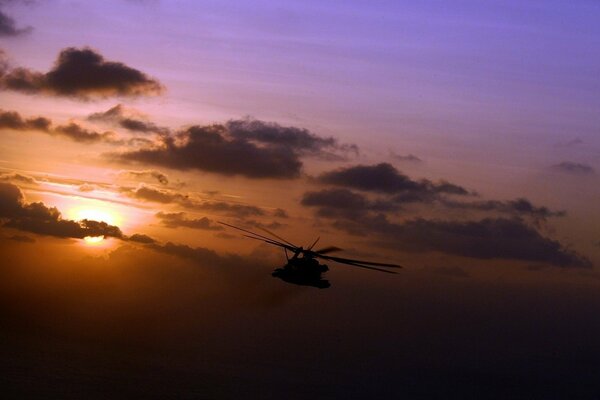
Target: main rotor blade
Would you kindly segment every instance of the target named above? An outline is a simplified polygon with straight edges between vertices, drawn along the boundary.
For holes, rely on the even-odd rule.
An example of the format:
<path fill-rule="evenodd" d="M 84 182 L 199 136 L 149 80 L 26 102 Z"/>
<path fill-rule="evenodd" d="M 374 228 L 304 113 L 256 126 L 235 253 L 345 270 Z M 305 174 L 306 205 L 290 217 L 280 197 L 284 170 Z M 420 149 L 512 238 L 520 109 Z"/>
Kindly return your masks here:
<path fill-rule="evenodd" d="M 259 229 L 260 229 L 271 235 L 285 243 L 287 243 L 287 244 L 297 248 L 299 246 L 297 246 L 283 238 L 279 236 L 273 232 L 263 227 L 259 227 Z"/>
<path fill-rule="evenodd" d="M 385 263 L 381 263 L 366 261 L 351 259 L 336 257 L 327 256 L 316 253 L 315 256 L 321 258 L 341 263 L 344 263 L 368 265 L 384 267 L 391 268 L 403 268 L 401 265 Z"/>
<path fill-rule="evenodd" d="M 391 274 L 397 274 L 397 272 L 387 270 L 380 268 L 353 263 L 346 262 L 344 263 L 339 263 L 343 265 L 344 265 L 357 267 L 372 270 L 380 272 L 383 272 Z"/>
<path fill-rule="evenodd" d="M 320 237 L 317 237 L 317 238 L 307 250 L 310 251 L 311 251 L 311 250 L 316 244 L 320 239 Z"/>
<path fill-rule="evenodd" d="M 243 236 L 250 238 L 268 243 L 274 245 L 278 246 L 291 251 L 295 251 L 297 249 L 293 247 L 286 244 L 266 239 L 261 239 L 263 238 L 256 237 L 249 235 L 243 235 Z"/>
<path fill-rule="evenodd" d="M 219 223 L 244 232 L 251 234 L 259 238 L 268 240 L 282 246 L 284 245 L 284 243 L 278 242 L 275 240 L 266 236 L 258 234 L 254 232 L 238 227 L 231 225 L 221 221 L 216 221 Z M 297 247 L 295 246 L 291 245 L 295 248 Z"/>
<path fill-rule="evenodd" d="M 326 254 L 331 252 L 340 251 L 343 249 L 334 246 L 330 246 L 317 250 L 315 250 L 314 253 L 322 254 Z"/>

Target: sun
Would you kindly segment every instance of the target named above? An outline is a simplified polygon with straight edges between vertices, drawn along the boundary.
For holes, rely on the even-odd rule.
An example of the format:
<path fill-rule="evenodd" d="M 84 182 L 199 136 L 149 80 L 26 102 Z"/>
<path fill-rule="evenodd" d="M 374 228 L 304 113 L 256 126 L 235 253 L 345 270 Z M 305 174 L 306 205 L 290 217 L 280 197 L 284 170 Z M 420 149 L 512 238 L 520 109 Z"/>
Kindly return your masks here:
<path fill-rule="evenodd" d="M 107 207 L 74 207 L 68 211 L 67 215 L 72 219 L 76 221 L 80 221 L 85 219 L 104 222 L 111 225 L 120 226 L 122 219 L 119 214 Z M 84 238 L 84 243 L 90 245 L 101 245 L 104 241 L 104 236 L 88 236 Z"/>

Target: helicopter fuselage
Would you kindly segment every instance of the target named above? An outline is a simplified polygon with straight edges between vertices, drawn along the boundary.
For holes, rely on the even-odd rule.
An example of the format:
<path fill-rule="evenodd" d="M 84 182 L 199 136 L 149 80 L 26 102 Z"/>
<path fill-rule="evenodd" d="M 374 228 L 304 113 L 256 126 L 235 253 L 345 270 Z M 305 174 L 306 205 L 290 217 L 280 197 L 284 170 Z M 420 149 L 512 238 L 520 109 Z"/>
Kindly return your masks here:
<path fill-rule="evenodd" d="M 311 286 L 319 288 L 326 288 L 330 286 L 329 280 L 322 279 L 322 274 L 328 271 L 329 269 L 327 265 L 321 264 L 314 258 L 307 256 L 298 257 L 296 255 L 289 259 L 286 265 L 273 271 L 272 275 L 289 283 L 293 283 L 298 285 Z"/>

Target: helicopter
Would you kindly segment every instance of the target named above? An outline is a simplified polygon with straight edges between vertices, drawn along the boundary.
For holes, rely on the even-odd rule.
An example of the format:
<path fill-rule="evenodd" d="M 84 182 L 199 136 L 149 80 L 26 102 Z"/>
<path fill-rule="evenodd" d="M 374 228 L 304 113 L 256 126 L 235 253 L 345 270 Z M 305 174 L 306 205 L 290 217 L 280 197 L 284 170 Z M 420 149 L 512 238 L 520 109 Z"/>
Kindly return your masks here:
<path fill-rule="evenodd" d="M 367 269 L 385 273 L 396 274 L 396 272 L 383 268 L 402 268 L 402 266 L 395 264 L 374 262 L 330 256 L 326 254 L 343 250 L 334 246 L 325 247 L 318 250 L 312 250 L 321 238 L 319 236 L 306 250 L 303 246 L 298 246 L 290 242 L 265 228 L 258 228 L 271 236 L 271 237 L 256 233 L 246 229 L 223 222 L 217 221 L 221 224 L 238 230 L 244 232 L 243 236 L 283 248 L 286 256 L 286 263 L 283 267 L 275 269 L 272 273 L 272 276 L 292 284 L 315 287 L 323 289 L 331 286 L 328 280 L 322 278 L 322 274 L 329 270 L 328 266 L 320 263 L 320 260 L 332 261 L 344 265 Z M 288 251 L 292 254 L 290 258 Z"/>

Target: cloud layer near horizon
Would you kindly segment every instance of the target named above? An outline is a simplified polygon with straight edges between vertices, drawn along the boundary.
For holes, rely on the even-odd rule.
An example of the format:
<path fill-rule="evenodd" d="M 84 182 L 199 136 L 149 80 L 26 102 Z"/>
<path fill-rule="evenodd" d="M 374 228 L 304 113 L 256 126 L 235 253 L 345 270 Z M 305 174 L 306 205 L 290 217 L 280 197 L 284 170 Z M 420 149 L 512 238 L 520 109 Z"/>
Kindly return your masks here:
<path fill-rule="evenodd" d="M 463 201 L 464 196 L 474 195 L 462 187 L 445 181 L 436 183 L 426 180 L 416 181 L 401 173 L 389 164 L 384 163 L 370 166 L 364 165 L 351 166 L 324 173 L 315 179 L 316 183 L 331 187 L 303 193 L 301 204 L 314 210 L 318 216 L 329 220 L 333 227 L 353 235 L 363 236 L 374 245 L 409 252 L 438 252 L 459 256 L 484 259 L 510 259 L 533 262 L 539 262 L 562 267 L 591 267 L 590 261 L 554 240 L 541 235 L 537 228 L 550 217 L 560 217 L 565 215 L 565 211 L 555 211 L 535 205 L 523 198 L 505 201 L 491 200 Z M 422 205 L 435 206 L 443 210 L 465 210 L 460 219 L 425 219 L 408 207 Z"/>
<path fill-rule="evenodd" d="M 3 226 L 33 233 L 64 238 L 83 238 L 89 236 L 103 236 L 119 238 L 125 238 L 119 227 L 111 225 L 101 221 L 88 220 L 76 221 L 64 219 L 56 207 L 47 207 L 42 202 L 26 203 L 23 195 L 18 186 L 8 183 L 0 182 L 0 220 Z"/>

